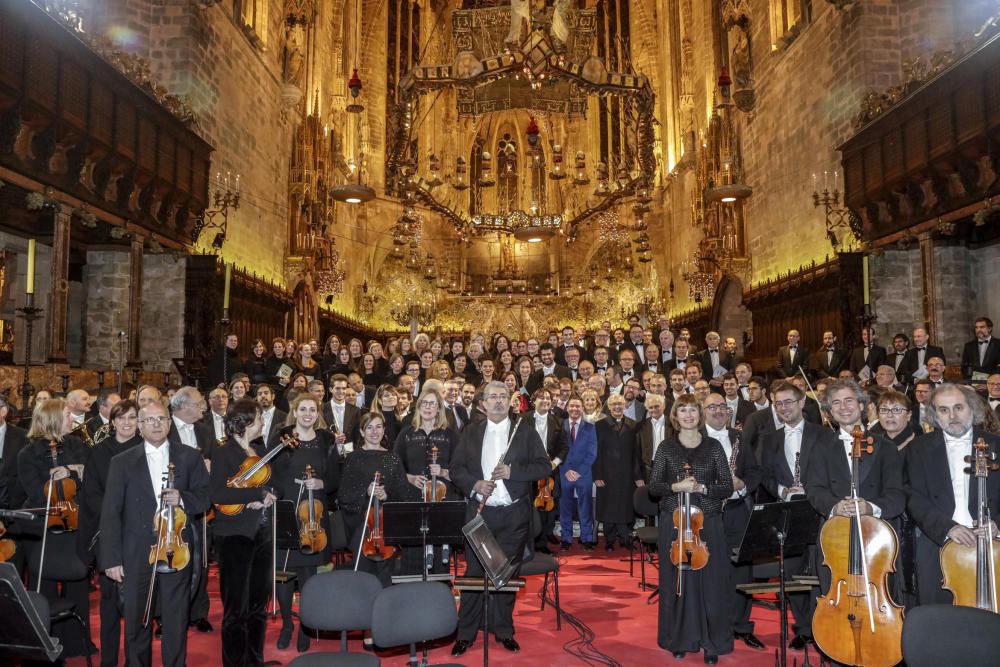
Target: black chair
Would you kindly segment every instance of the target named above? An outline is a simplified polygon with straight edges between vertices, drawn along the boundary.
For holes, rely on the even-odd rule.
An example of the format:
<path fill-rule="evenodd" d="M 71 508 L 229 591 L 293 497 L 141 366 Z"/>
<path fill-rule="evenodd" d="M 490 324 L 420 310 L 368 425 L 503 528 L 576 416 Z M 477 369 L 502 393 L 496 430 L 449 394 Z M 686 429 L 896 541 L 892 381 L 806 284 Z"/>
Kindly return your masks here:
<path fill-rule="evenodd" d="M 902 651 L 905 664 L 909 667 L 930 667 L 998 664 L 994 660 L 1000 655 L 1000 615 L 976 608 L 950 605 L 921 605 L 908 611 L 905 618 L 902 635 Z"/>
<path fill-rule="evenodd" d="M 89 573 L 88 568 L 77 556 L 73 549 L 68 552 L 55 546 L 69 544 L 68 540 L 56 542 L 50 533 L 46 549 L 46 555 L 43 565 L 40 561 L 41 551 L 40 544 L 29 550 L 28 567 L 33 579 L 37 576 L 40 564 L 44 567 L 42 574 L 43 581 L 76 582 L 87 580 Z M 85 656 L 88 667 L 92 665 L 90 650 L 90 641 L 89 627 L 79 613 L 73 600 L 61 597 L 54 600 L 48 600 L 50 626 L 63 621 L 74 620 L 80 625 L 84 643 Z"/>
<path fill-rule="evenodd" d="M 641 590 L 647 590 L 645 570 L 646 555 L 654 553 L 648 548 L 657 544 L 660 530 L 655 525 L 650 525 L 650 519 L 658 516 L 659 507 L 650 497 L 646 486 L 636 488 L 633 497 L 634 512 L 638 515 L 646 517 L 648 525 L 635 529 L 635 538 L 639 546 L 639 554 L 641 578 L 640 585 Z M 629 559 L 630 565 L 630 576 L 634 576 L 634 550 L 630 549 Z"/>
<path fill-rule="evenodd" d="M 371 629 L 375 599 L 382 590 L 382 585 L 375 576 L 364 572 L 344 571 L 331 571 L 314 575 L 307 581 L 300 594 L 300 619 L 303 625 L 316 631 L 341 632 L 341 650 L 337 652 L 316 652 L 298 656 L 289 663 L 289 667 L 312 667 L 346 665 L 353 667 L 376 667 L 381 663 L 375 655 L 348 652 L 347 631 Z"/>
<path fill-rule="evenodd" d="M 452 635 L 457 628 L 458 616 L 454 595 L 449 587 L 439 582 L 417 582 L 396 585 L 382 590 L 376 598 L 373 609 L 372 639 L 378 647 L 390 647 L 408 644 L 410 649 L 410 664 L 427 664 L 426 648 L 423 663 L 418 663 L 416 648 L 416 643 L 430 641 Z"/>
<path fill-rule="evenodd" d="M 517 574 L 522 577 L 538 575 L 544 575 L 543 587 L 541 593 L 542 600 L 540 609 L 544 610 L 546 603 L 546 595 L 551 577 L 553 584 L 554 599 L 553 600 L 556 613 L 556 622 L 557 630 L 561 630 L 561 610 L 559 590 L 559 579 L 560 563 L 554 556 L 535 551 L 532 560 L 522 563 Z M 542 530 L 541 518 L 537 509 L 532 507 L 531 524 L 531 534 L 535 540 L 540 534 Z"/>

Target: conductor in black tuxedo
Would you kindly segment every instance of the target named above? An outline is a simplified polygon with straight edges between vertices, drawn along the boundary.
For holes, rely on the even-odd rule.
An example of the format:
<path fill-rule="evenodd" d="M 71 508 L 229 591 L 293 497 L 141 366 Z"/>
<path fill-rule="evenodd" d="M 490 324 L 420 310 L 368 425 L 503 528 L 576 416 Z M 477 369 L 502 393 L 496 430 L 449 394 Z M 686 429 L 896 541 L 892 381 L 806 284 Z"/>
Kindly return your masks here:
<path fill-rule="evenodd" d="M 906 468 L 909 485 L 908 510 L 919 528 L 916 545 L 916 564 L 919 604 L 952 604 L 952 594 L 941 587 L 942 577 L 939 558 L 940 550 L 948 539 L 963 545 L 975 547 L 977 537 L 983 529 L 974 527 L 973 523 L 978 517 L 978 487 L 975 477 L 964 472 L 968 465 L 963 458 L 973 454 L 973 445 L 982 437 L 994 457 L 1000 450 L 1000 438 L 982 429 L 982 404 L 970 388 L 947 383 L 932 391 L 928 421 L 937 429 L 918 437 L 907 447 Z M 987 480 L 988 505 L 992 516 L 1000 516 L 1000 475 L 990 474 Z M 962 476 L 957 481 L 952 477 L 957 474 Z"/>
<path fill-rule="evenodd" d="M 483 388 L 483 400 L 487 419 L 468 424 L 451 459 L 450 473 L 452 481 L 467 499 L 466 519 L 472 520 L 482 504 L 481 515 L 506 555 L 517 565 L 521 562 L 530 543 L 529 536 L 531 513 L 530 492 L 536 481 L 546 478 L 552 471 L 551 461 L 532 422 L 523 418 L 514 423 L 509 417 L 510 391 L 504 382 L 492 381 Z M 465 653 L 474 641 L 483 623 L 483 596 L 482 592 L 462 591 L 457 638 L 451 654 L 456 657 Z M 514 637 L 513 612 L 515 597 L 514 593 L 497 593 L 490 596 L 489 628 L 508 651 L 515 652 L 521 649 Z M 483 569 L 476 556 L 469 556 L 465 576 L 482 576 Z"/>
<path fill-rule="evenodd" d="M 160 502 L 166 507 L 182 506 L 189 515 L 201 514 L 209 508 L 209 477 L 202 456 L 192 448 L 170 444 L 168 440 L 170 421 L 166 408 L 160 402 L 151 402 L 139 411 L 139 426 L 144 444 L 130 449 L 112 459 L 102 506 L 98 565 L 110 579 L 122 584 L 125 624 L 125 656 L 128 665 L 152 665 L 152 625 L 143 628 L 142 621 L 150 580 L 149 551 L 155 540 L 154 515 Z M 186 662 L 187 633 L 192 571 L 190 567 L 173 573 L 157 575 L 157 591 L 161 608 L 170 612 L 162 615 L 162 664 L 168 667 L 182 667 Z M 171 463 L 175 466 L 174 489 L 164 489 L 164 478 Z M 185 542 L 193 543 L 192 530 L 189 524 L 184 530 Z"/>
<path fill-rule="evenodd" d="M 810 359 L 809 350 L 804 346 L 800 344 L 800 333 L 793 329 L 788 331 L 787 336 L 788 345 L 778 348 L 776 374 L 781 378 L 786 378 L 798 374 L 800 367 L 803 371 L 808 372 Z"/>
<path fill-rule="evenodd" d="M 975 322 L 975 339 L 964 344 L 961 360 L 961 367 L 962 375 L 965 380 L 972 380 L 975 373 L 987 376 L 994 373 L 1000 372 L 1000 341 L 992 337 L 993 322 L 986 317 L 980 317 Z M 985 378 L 980 378 L 977 382 L 982 382 Z"/>

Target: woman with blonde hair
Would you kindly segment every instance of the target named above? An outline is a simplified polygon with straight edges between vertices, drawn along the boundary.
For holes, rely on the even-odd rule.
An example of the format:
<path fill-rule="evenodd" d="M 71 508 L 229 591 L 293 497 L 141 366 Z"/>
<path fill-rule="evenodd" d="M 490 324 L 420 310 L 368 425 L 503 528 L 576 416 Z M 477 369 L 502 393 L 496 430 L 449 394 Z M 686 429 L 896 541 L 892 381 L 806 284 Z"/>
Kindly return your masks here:
<path fill-rule="evenodd" d="M 583 405 L 584 413 L 583 419 L 594 424 L 601 420 L 604 416 L 600 399 L 596 391 L 585 387 L 579 394 Z"/>
<path fill-rule="evenodd" d="M 452 372 L 451 368 L 447 362 L 441 359 L 438 359 L 431 364 L 425 375 L 425 380 L 436 379 L 444 382 L 452 376 Z"/>

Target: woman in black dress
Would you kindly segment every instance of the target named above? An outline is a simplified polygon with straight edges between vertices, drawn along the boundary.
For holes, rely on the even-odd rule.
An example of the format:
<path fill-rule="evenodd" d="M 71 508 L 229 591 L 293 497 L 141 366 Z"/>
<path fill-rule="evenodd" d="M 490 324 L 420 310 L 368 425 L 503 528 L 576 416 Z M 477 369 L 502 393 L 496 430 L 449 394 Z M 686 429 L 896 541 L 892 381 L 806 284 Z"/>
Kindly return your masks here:
<path fill-rule="evenodd" d="M 268 363 L 269 359 L 266 355 L 266 348 L 262 339 L 254 339 L 251 349 L 251 354 L 247 361 L 247 371 L 253 386 L 265 383 L 270 383 L 272 378 L 268 371 Z"/>
<path fill-rule="evenodd" d="M 366 516 L 372 494 L 376 495 L 380 501 L 404 499 L 406 495 L 406 477 L 402 463 L 397 455 L 387 450 L 384 445 L 384 420 L 381 414 L 369 412 L 362 416 L 359 427 L 363 438 L 363 446 L 347 456 L 338 497 L 358 570 L 375 574 L 385 587 L 390 585 L 396 558 L 380 561 L 371 561 L 360 552 Z M 376 471 L 380 472 L 380 485 L 374 486 L 374 476 Z"/>
<path fill-rule="evenodd" d="M 227 480 L 238 473 L 242 463 L 250 456 L 262 456 L 265 452 L 261 436 L 263 425 L 260 410 L 256 402 L 250 399 L 242 399 L 230 404 L 224 421 L 227 438 L 224 444 L 213 449 L 210 481 L 211 499 L 214 505 L 244 505 L 244 510 L 232 516 L 217 510 L 213 524 L 218 556 L 220 593 L 223 607 L 221 638 L 222 662 L 225 667 L 255 667 L 264 663 L 264 643 L 267 621 L 266 608 L 271 586 L 272 550 L 271 506 L 280 495 L 280 490 L 274 487 L 274 481 L 283 477 L 280 462 L 272 461 L 272 476 L 267 487 L 255 488 L 229 488 Z"/>
<path fill-rule="evenodd" d="M 634 421 L 624 416 L 626 399 L 616 393 L 608 398 L 607 405 L 610 415 L 596 422 L 598 451 L 593 471 L 593 477 L 597 488 L 596 511 L 596 520 L 603 524 L 606 551 L 613 551 L 615 539 L 623 547 L 627 546 L 634 520 L 633 497 L 636 488 L 643 479 L 640 455 L 635 445 L 636 425 Z"/>
<path fill-rule="evenodd" d="M 388 384 L 383 384 L 377 390 L 370 411 L 383 415 L 385 427 L 385 441 L 390 449 L 403 426 L 397 416 L 396 411 L 398 403 L 398 394 L 396 388 Z"/>
<path fill-rule="evenodd" d="M 297 509 L 299 503 L 305 501 L 309 490 L 313 490 L 313 498 L 323 504 L 323 510 L 318 516 L 321 525 L 329 538 L 330 530 L 326 508 L 328 496 L 334 493 L 340 481 L 340 460 L 331 434 L 322 423 L 321 407 L 312 394 L 303 393 L 294 400 L 284 428 L 280 432 L 281 436 L 292 435 L 299 441 L 295 449 L 286 448 L 278 457 L 281 462 L 282 476 L 275 481 L 284 499 L 295 501 Z M 277 597 L 282 619 L 282 626 L 276 647 L 283 650 L 289 646 L 294 625 L 292 618 L 292 599 L 296 587 L 300 591 L 310 577 L 316 573 L 317 567 L 330 561 L 330 549 L 326 548 L 319 552 L 306 554 L 299 550 L 278 550 L 276 554 L 278 569 L 284 571 L 295 571 L 295 579 L 277 585 Z M 300 626 L 297 641 L 297 651 L 303 652 L 309 649 L 310 639 Z M 305 482 L 305 467 L 312 466 L 313 477 Z"/>
<path fill-rule="evenodd" d="M 705 413 L 694 395 L 686 394 L 675 400 L 669 417 L 675 433 L 660 444 L 653 460 L 650 483 L 650 496 L 659 499 L 659 553 L 664 556 L 661 560 L 661 592 L 659 600 L 658 644 L 679 659 L 689 652 L 704 651 L 705 664 L 717 664 L 719 655 L 732 652 L 734 640 L 733 628 L 730 616 L 732 583 L 722 515 L 723 503 L 733 492 L 732 476 L 722 444 L 702 434 Z M 699 570 L 683 570 L 683 594 L 675 595 L 678 571 L 667 556 L 676 534 L 672 516 L 681 492 L 689 492 L 691 504 L 701 509 L 705 520 L 700 535 L 710 554 L 706 566 Z"/>
<path fill-rule="evenodd" d="M 449 427 L 443 399 L 439 391 L 433 388 L 425 388 L 416 402 L 416 407 L 411 424 L 402 430 L 396 438 L 393 450 L 402 462 L 407 481 L 406 494 L 402 500 L 418 501 L 422 499 L 425 484 L 429 484 L 433 475 L 443 482 L 453 498 L 456 493 L 450 488 L 449 463 L 459 435 Z M 430 572 L 447 572 L 450 550 L 428 546 L 426 553 L 422 553 L 421 548 L 417 546 L 403 548 L 403 574 L 417 574 L 430 565 Z M 437 447 L 437 465 L 431 465 L 432 449 Z"/>

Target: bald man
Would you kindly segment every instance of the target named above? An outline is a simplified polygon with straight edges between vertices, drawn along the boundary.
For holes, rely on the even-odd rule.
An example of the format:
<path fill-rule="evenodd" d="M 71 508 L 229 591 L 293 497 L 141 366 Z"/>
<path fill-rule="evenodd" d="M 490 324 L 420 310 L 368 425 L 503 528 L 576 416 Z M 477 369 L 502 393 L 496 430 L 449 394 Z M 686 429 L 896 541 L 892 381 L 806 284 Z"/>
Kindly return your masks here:
<path fill-rule="evenodd" d="M 71 414 L 74 428 L 85 422 L 87 414 L 93 401 L 89 394 L 86 390 L 78 389 L 74 389 L 67 394 L 66 399 L 66 404 Z"/>

